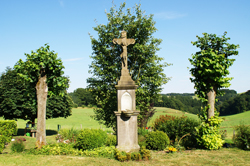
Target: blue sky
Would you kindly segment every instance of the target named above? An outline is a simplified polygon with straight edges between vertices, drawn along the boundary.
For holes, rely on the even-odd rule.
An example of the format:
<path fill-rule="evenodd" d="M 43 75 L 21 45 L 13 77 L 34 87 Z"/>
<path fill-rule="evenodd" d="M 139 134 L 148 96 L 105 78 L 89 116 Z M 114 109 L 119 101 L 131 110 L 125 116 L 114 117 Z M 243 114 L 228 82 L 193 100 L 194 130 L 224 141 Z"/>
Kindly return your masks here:
<path fill-rule="evenodd" d="M 2 0 L 0 3 L 0 72 L 4 72 L 7 66 L 13 67 L 16 62 L 20 59 L 26 60 L 24 53 L 29 53 L 33 50 L 35 50 L 47 43 L 51 46 L 51 50 L 54 50 L 62 60 L 65 67 L 65 75 L 70 77 L 70 87 L 67 91 L 71 92 L 78 88 L 85 88 L 87 85 L 86 79 L 91 76 L 88 72 L 91 61 L 89 57 L 92 53 L 90 38 L 88 33 L 97 38 L 97 34 L 93 29 L 96 25 L 95 18 L 98 24 L 107 24 L 107 19 L 105 14 L 105 10 L 109 11 L 112 6 L 112 0 L 45 0 L 41 1 L 27 0 L 10 0 L 6 1 Z M 164 85 L 162 93 L 194 93 L 193 84 L 189 81 L 190 74 L 187 68 L 191 66 L 188 60 L 198 49 L 191 44 L 191 41 L 196 41 L 196 35 L 201 36 L 203 32 L 212 33 L 221 35 L 226 31 L 228 32 L 227 37 L 230 37 L 229 43 L 240 45 L 238 56 L 233 56 L 236 60 L 230 68 L 230 77 L 235 77 L 231 82 L 230 89 L 234 89 L 239 93 L 249 90 L 250 76 L 249 78 L 250 66 L 250 9 L 250 0 L 211 0 L 207 1 L 195 0 L 153 0 L 126 0 L 127 8 L 132 7 L 137 3 L 141 3 L 141 9 L 146 11 L 145 15 L 154 14 L 155 25 L 158 30 L 153 36 L 162 39 L 161 49 L 158 53 L 159 57 L 164 57 L 164 61 L 174 64 L 164 69 L 164 72 L 167 76 L 172 78 L 170 82 Z M 113 0 L 117 7 L 125 0 Z"/>

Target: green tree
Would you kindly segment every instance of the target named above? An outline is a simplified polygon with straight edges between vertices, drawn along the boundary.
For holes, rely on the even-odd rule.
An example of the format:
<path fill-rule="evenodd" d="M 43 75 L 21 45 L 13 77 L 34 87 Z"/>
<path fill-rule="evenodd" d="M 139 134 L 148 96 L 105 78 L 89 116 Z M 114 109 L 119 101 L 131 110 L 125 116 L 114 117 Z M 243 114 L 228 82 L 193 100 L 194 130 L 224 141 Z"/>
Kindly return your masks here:
<path fill-rule="evenodd" d="M 36 117 L 36 111 L 37 109 L 33 106 L 37 104 L 36 103 L 35 93 L 33 93 L 28 95 L 26 91 L 27 87 L 27 86 L 22 78 L 18 76 L 16 70 L 14 70 L 8 67 L 5 72 L 1 74 L 0 81 L 0 116 L 2 116 L 6 119 L 20 119 L 29 120 L 33 122 L 35 122 L 34 121 Z"/>
<path fill-rule="evenodd" d="M 35 51 L 37 52 L 31 51 L 31 54 L 25 54 L 27 58 L 25 62 L 20 59 L 16 64 L 15 68 L 17 71 L 19 76 L 23 78 L 27 82 L 28 86 L 27 91 L 31 93 L 36 89 L 37 105 L 37 134 L 36 138 L 37 142 L 37 146 L 40 147 L 46 144 L 46 119 L 45 121 L 46 113 L 46 109 L 47 95 L 52 96 L 50 95 L 57 94 L 63 96 L 65 93 L 66 88 L 68 88 L 69 84 L 69 78 L 62 76 L 64 74 L 63 69 L 64 67 L 61 60 L 57 58 L 57 53 L 54 53 L 54 51 L 50 51 L 50 46 L 46 43 L 45 46 L 40 48 Z"/>
<path fill-rule="evenodd" d="M 28 120 L 34 123 L 37 116 L 37 108 L 36 93 L 35 91 L 27 93 L 28 86 L 22 78 L 18 76 L 16 71 L 8 67 L 5 72 L 1 74 L 0 81 L 0 116 L 3 116 L 4 119 L 19 119 Z M 46 119 L 50 118 L 67 117 L 71 115 L 72 101 L 69 97 L 65 91 L 65 95 L 62 97 L 58 95 L 49 96 L 47 103 L 46 115 Z"/>
<path fill-rule="evenodd" d="M 216 34 L 211 34 L 203 33 L 203 37 L 197 36 L 198 40 L 194 42 L 190 42 L 201 50 L 192 55 L 192 58 L 189 59 L 190 62 L 194 67 L 190 69 L 190 71 L 193 77 L 191 80 L 195 85 L 196 92 L 195 92 L 204 104 L 209 106 L 207 115 L 207 119 L 211 118 L 214 114 L 214 107 L 216 95 L 222 95 L 222 91 L 218 91 L 222 88 L 231 86 L 229 82 L 232 78 L 226 76 L 230 73 L 228 69 L 232 64 L 236 60 L 227 58 L 232 55 L 238 55 L 238 51 L 235 49 L 239 48 L 239 45 L 230 44 L 226 42 L 231 39 L 226 37 L 227 31 L 221 37 L 217 37 Z"/>
<path fill-rule="evenodd" d="M 116 123 L 116 118 L 114 113 L 117 109 L 117 94 L 115 86 L 116 85 L 121 74 L 121 60 L 119 55 L 123 52 L 122 47 L 113 44 L 112 41 L 115 38 L 120 38 L 120 31 L 124 30 L 127 31 L 127 38 L 131 38 L 135 39 L 135 45 L 129 45 L 127 49 L 128 55 L 128 69 L 130 69 L 130 75 L 138 87 L 136 91 L 136 100 L 137 108 L 140 109 L 140 114 L 138 117 L 139 126 L 146 126 L 147 121 L 141 119 L 149 119 L 153 114 L 154 109 L 151 109 L 152 107 L 153 100 L 158 98 L 160 94 L 158 93 L 162 90 L 161 86 L 167 83 L 169 79 L 163 72 L 163 68 L 170 64 L 165 63 L 161 63 L 164 58 L 158 57 L 156 53 L 160 48 L 158 47 L 162 40 L 152 37 L 153 33 L 156 32 L 155 23 L 153 20 L 153 15 L 148 16 L 141 10 L 140 5 L 136 5 L 133 9 L 133 11 L 129 8 L 125 10 L 125 3 L 122 3 L 118 10 L 114 5 L 106 14 L 108 21 L 107 25 L 100 24 L 93 28 L 98 34 L 98 39 L 96 39 L 92 36 L 90 36 L 92 45 L 93 52 L 91 57 L 93 60 L 90 66 L 90 73 L 94 75 L 87 80 L 90 89 L 96 101 L 97 108 L 94 110 L 95 114 L 94 118 L 108 127 L 114 127 Z"/>
<path fill-rule="evenodd" d="M 73 91 L 75 92 L 69 93 L 69 94 L 76 105 L 77 104 L 79 106 L 83 106 L 83 105 L 87 106 L 90 105 L 94 105 L 95 101 L 94 103 L 94 99 L 89 89 L 85 88 L 87 89 L 81 88 L 77 88 L 77 89 Z"/>

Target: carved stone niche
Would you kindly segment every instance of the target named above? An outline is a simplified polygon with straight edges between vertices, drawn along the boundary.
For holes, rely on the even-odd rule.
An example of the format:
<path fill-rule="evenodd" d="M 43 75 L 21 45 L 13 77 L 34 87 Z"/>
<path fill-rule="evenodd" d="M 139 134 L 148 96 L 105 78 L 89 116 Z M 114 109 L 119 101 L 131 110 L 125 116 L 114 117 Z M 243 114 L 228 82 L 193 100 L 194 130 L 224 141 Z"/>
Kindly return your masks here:
<path fill-rule="evenodd" d="M 135 88 L 136 90 L 137 86 L 124 87 L 116 86 L 117 90 L 118 106 L 118 110 L 119 111 L 115 112 L 117 119 L 117 146 L 116 148 L 122 151 L 130 152 L 139 151 L 140 147 L 138 144 L 138 140 L 137 121 L 137 117 L 140 111 L 136 111 Z"/>

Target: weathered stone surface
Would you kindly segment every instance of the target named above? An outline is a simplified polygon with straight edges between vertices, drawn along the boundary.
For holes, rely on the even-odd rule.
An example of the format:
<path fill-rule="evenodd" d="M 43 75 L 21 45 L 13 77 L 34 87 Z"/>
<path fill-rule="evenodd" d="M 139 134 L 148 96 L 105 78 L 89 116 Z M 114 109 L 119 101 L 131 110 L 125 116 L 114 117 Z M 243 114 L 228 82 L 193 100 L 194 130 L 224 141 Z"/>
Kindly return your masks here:
<path fill-rule="evenodd" d="M 116 148 L 121 151 L 132 152 L 139 151 L 140 148 L 138 144 L 137 120 L 137 117 L 140 111 L 136 111 L 136 100 L 135 91 L 137 87 L 131 77 L 127 68 L 127 46 L 130 44 L 134 44 L 136 40 L 132 39 L 127 39 L 126 36 L 126 32 L 122 31 L 121 39 L 113 39 L 113 43 L 121 45 L 123 49 L 123 53 L 120 55 L 122 59 L 122 67 L 120 80 L 118 81 L 118 85 L 115 86 L 117 90 L 118 111 L 113 113 L 115 113 L 117 117 L 117 146 Z"/>

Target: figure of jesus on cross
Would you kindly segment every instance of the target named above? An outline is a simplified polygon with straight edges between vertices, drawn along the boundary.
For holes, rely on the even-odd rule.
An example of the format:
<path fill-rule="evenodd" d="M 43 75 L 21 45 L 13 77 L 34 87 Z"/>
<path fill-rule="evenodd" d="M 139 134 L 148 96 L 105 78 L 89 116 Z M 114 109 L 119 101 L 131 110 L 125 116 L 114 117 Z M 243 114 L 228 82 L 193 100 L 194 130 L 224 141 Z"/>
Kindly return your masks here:
<path fill-rule="evenodd" d="M 127 69 L 127 46 L 131 44 L 134 44 L 135 42 L 135 40 L 133 39 L 127 39 L 127 33 L 126 31 L 122 31 L 121 34 L 121 38 L 117 39 L 113 39 L 113 43 L 116 44 L 121 45 L 123 49 L 123 51 L 121 55 L 120 56 L 122 59 L 122 69 Z"/>

